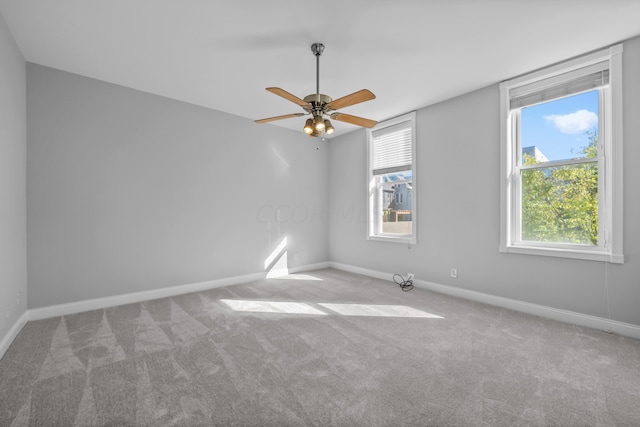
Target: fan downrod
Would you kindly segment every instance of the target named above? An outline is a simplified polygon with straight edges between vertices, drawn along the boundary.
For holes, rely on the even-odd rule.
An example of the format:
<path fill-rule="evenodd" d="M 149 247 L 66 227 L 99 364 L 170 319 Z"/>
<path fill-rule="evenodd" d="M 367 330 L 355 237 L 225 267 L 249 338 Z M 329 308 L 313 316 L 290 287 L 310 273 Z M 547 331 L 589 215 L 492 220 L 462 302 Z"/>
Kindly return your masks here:
<path fill-rule="evenodd" d="M 322 53 L 324 50 L 324 45 L 321 43 L 314 43 L 311 45 L 311 49 L 314 54 L 316 58 L 316 94 L 319 98 L 320 93 L 319 90 L 319 85 L 320 57 Z"/>

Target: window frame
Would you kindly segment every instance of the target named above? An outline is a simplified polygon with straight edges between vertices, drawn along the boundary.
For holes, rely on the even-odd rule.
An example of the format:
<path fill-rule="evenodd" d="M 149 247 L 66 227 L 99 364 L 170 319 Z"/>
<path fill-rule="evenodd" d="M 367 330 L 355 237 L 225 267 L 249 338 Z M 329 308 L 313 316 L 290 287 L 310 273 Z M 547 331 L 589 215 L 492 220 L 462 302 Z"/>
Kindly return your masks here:
<path fill-rule="evenodd" d="M 382 241 L 409 244 L 417 244 L 417 188 L 416 165 L 416 111 L 412 112 L 378 123 L 375 127 L 367 130 L 367 139 L 366 150 L 367 160 L 366 177 L 367 199 L 366 240 Z M 374 132 L 403 123 L 407 123 L 411 129 L 411 166 L 412 176 L 411 180 L 412 190 L 412 202 L 411 211 L 412 231 L 411 235 L 404 235 L 386 234 L 381 232 L 382 222 L 382 215 L 377 215 L 378 211 L 382 212 L 382 209 L 378 209 L 381 202 L 384 202 L 384 191 L 380 197 L 376 197 L 378 190 L 378 184 L 376 184 L 376 175 L 373 174 L 373 144 Z M 398 181 L 398 184 L 409 182 L 407 181 Z"/>
<path fill-rule="evenodd" d="M 500 241 L 499 252 L 512 253 L 623 263 L 623 217 L 622 168 L 623 164 L 622 89 L 622 43 L 608 48 L 500 83 L 501 196 L 500 217 Z M 594 246 L 548 242 L 524 241 L 520 239 L 521 203 L 521 188 L 520 173 L 523 168 L 519 157 L 521 150 L 519 136 L 519 114 L 522 107 L 511 110 L 511 90 L 553 78 L 560 83 L 570 81 L 573 77 L 563 79 L 563 74 L 603 62 L 608 62 L 609 86 L 599 88 L 598 175 L 599 245 Z M 585 163 L 585 158 L 580 161 L 548 162 L 547 168 L 562 164 Z M 562 97 L 556 97 L 543 102 L 548 102 Z"/>

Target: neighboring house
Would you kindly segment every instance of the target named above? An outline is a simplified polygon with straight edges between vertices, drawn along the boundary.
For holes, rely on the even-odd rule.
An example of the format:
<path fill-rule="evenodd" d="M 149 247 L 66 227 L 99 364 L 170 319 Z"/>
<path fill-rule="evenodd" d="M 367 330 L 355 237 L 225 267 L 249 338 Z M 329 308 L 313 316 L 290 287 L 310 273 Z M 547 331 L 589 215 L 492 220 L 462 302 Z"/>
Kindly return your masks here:
<path fill-rule="evenodd" d="M 548 162 L 549 160 L 535 145 L 533 146 L 523 147 L 522 150 L 523 160 L 525 155 L 534 158 L 538 163 L 541 162 Z"/>
<path fill-rule="evenodd" d="M 391 214 L 389 220 L 394 222 L 397 221 L 411 221 L 412 217 L 411 213 L 412 209 L 412 186 L 408 183 L 403 183 L 399 184 L 392 185 L 393 192 L 391 196 L 391 201 L 388 205 L 388 208 Z M 387 193 L 385 191 L 385 203 Z"/>
<path fill-rule="evenodd" d="M 388 209 L 394 198 L 394 190 L 392 189 L 388 189 L 384 188 L 383 191 L 383 206 L 387 209 Z"/>
<path fill-rule="evenodd" d="M 397 184 L 393 186 L 393 194 L 391 202 L 388 206 L 389 209 L 396 210 L 411 210 L 412 208 L 411 192 L 412 188 L 411 188 L 410 184 L 403 183 L 401 184 Z"/>
<path fill-rule="evenodd" d="M 382 205 L 385 212 L 385 221 L 397 222 L 398 220 L 403 221 L 412 221 L 412 216 L 411 214 L 413 202 L 412 197 L 413 190 L 412 183 L 413 172 L 410 170 L 381 175 L 382 182 L 384 183 Z"/>

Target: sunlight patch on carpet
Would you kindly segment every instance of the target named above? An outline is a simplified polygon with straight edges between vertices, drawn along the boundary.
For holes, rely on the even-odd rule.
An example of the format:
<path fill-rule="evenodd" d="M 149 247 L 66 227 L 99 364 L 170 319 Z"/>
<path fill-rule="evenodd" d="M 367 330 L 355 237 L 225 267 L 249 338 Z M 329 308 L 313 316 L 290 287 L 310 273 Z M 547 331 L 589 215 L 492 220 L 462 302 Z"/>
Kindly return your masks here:
<path fill-rule="evenodd" d="M 327 313 L 314 308 L 309 305 L 304 303 L 290 302 L 259 301 L 241 300 L 234 300 L 222 299 L 221 301 L 235 311 L 270 313 L 293 314 L 327 315 Z"/>
<path fill-rule="evenodd" d="M 305 280 L 318 281 L 322 281 L 322 279 L 308 274 L 288 274 L 281 276 L 277 277 L 278 279 L 293 280 Z"/>
<path fill-rule="evenodd" d="M 345 303 L 318 303 L 317 305 L 329 311 L 328 313 L 305 303 L 293 302 L 261 301 L 251 300 L 238 300 L 222 299 L 219 300 L 235 311 L 268 313 L 321 315 L 336 314 L 347 316 L 380 317 L 417 318 L 444 319 L 443 317 L 410 307 L 402 305 L 347 304 Z"/>
<path fill-rule="evenodd" d="M 384 305 L 362 304 L 341 304 L 319 303 L 319 305 L 342 315 L 349 316 L 397 317 L 424 318 L 428 318 L 443 319 L 443 317 L 410 307 L 402 305 Z"/>

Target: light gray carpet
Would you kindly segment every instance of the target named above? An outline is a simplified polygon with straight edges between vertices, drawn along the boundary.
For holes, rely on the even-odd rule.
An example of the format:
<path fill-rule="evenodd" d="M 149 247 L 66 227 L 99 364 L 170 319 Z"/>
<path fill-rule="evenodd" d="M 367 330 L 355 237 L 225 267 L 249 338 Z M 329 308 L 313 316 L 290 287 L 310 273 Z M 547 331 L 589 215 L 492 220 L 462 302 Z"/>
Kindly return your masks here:
<path fill-rule="evenodd" d="M 640 341 L 458 299 L 420 289 L 405 293 L 392 283 L 332 270 L 320 270 L 296 279 L 275 279 L 27 323 L 0 363 L 0 426 L 393 426 L 409 425 L 424 426 L 640 426 Z"/>

